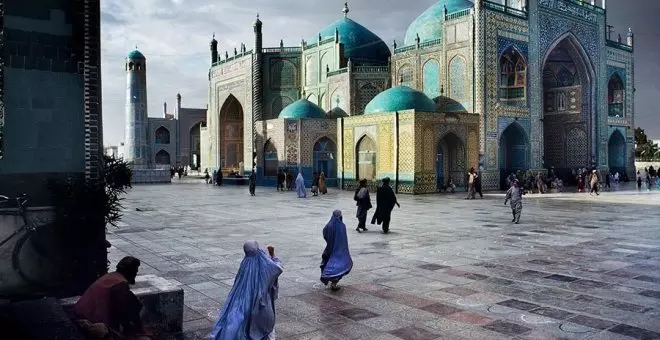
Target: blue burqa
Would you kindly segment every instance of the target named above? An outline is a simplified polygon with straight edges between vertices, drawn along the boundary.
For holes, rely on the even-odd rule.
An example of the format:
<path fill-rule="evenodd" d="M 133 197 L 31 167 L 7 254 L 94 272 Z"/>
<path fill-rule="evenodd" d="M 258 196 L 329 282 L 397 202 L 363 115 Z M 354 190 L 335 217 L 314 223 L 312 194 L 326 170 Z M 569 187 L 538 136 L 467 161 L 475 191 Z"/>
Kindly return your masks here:
<path fill-rule="evenodd" d="M 247 241 L 244 246 L 245 256 L 242 262 L 229 295 L 220 313 L 219 318 L 212 330 L 210 336 L 210 340 L 266 340 L 273 331 L 275 324 L 275 310 L 274 301 L 277 297 L 278 285 L 278 278 L 282 271 L 281 262 L 275 257 L 271 258 L 264 250 L 260 249 L 257 241 Z"/>
<path fill-rule="evenodd" d="M 304 181 L 304 179 L 301 173 L 299 173 L 296 179 L 295 183 L 296 187 L 296 191 L 298 195 L 299 198 L 306 198 L 306 189 Z"/>
<path fill-rule="evenodd" d="M 348 245 L 346 227 L 343 221 L 341 210 L 335 210 L 331 219 L 323 229 L 323 236 L 326 242 L 326 247 L 322 255 L 321 272 L 321 276 L 320 280 L 325 284 L 329 282 L 337 282 L 351 271 L 353 264 Z"/>

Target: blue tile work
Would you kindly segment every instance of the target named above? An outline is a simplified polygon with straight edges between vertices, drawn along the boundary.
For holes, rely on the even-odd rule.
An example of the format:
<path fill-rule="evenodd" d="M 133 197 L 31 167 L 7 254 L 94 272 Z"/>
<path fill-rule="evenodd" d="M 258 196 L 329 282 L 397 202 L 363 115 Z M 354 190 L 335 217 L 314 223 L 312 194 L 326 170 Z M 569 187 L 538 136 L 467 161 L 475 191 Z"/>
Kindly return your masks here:
<path fill-rule="evenodd" d="M 505 129 L 514 122 L 521 126 L 525 132 L 526 136 L 531 136 L 531 122 L 529 118 L 523 118 L 503 117 L 499 117 L 498 122 L 498 139 Z"/>
<path fill-rule="evenodd" d="M 85 82 L 81 65 L 83 61 L 82 45 L 71 23 L 71 12 L 51 8 L 42 2 L 35 2 L 33 13 L 26 7 L 17 3 L 4 9 L 4 38 L 5 47 L 2 52 L 5 63 L 3 88 L 4 92 L 5 120 L 4 140 L 5 148 L 4 159 L 0 160 L 0 173 L 42 172 L 85 172 L 85 127 L 84 92 Z M 61 3 L 63 10 L 70 10 L 69 5 Z"/>
<path fill-rule="evenodd" d="M 0 51 L 0 161 L 3 157 L 4 151 L 4 124 L 5 108 L 4 104 L 5 100 L 4 91 L 4 78 L 5 58 L 4 53 Z M 4 30 L 4 0 L 0 4 L 0 46 L 3 50 L 5 45 Z"/>
<path fill-rule="evenodd" d="M 520 41 L 506 37 L 498 36 L 498 54 L 502 54 L 505 50 L 512 46 L 516 48 L 525 58 L 525 60 L 528 60 L 528 45 L 526 42 Z"/>
<path fill-rule="evenodd" d="M 627 88 L 626 80 L 626 76 L 627 74 L 625 69 L 608 65 L 607 68 L 607 78 L 609 83 L 609 79 L 615 74 L 619 74 L 618 75 L 623 82 L 624 88 L 624 89 Z"/>
<path fill-rule="evenodd" d="M 627 156 L 626 127 L 613 126 L 608 128 L 608 167 L 613 171 L 625 171 L 627 164 Z"/>
<path fill-rule="evenodd" d="M 439 89 L 440 73 L 440 69 L 439 62 L 433 59 L 431 59 L 425 63 L 423 69 L 423 92 L 430 98 L 437 98 L 440 94 Z"/>
<path fill-rule="evenodd" d="M 467 88 L 468 84 L 467 71 L 467 64 L 465 59 L 461 56 L 456 56 L 450 61 L 449 68 L 450 82 L 449 97 L 460 102 L 466 108 L 470 108 L 471 106 L 467 97 Z"/>
<path fill-rule="evenodd" d="M 525 42 L 498 35 L 498 66 L 502 53 L 503 53 L 510 48 L 514 49 L 523 56 L 526 66 L 527 64 L 526 77 L 526 88 L 527 94 L 529 94 L 532 89 L 532 84 L 529 77 L 530 71 L 529 62 L 528 44 Z M 527 95 L 525 97 L 519 100 L 510 100 L 505 103 L 509 106 L 512 106 L 524 108 L 529 108 L 529 95 Z M 498 71 L 498 84 L 500 84 L 500 75 Z"/>

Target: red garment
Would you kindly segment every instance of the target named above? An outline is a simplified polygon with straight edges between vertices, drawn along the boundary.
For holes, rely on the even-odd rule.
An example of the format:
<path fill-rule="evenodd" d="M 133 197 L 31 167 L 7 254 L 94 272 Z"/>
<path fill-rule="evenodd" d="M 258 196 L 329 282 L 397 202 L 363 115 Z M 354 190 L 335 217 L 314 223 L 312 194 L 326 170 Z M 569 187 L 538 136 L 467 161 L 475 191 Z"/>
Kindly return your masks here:
<path fill-rule="evenodd" d="M 113 272 L 103 276 L 96 281 L 87 289 L 73 308 L 73 312 L 77 318 L 87 320 L 93 323 L 102 323 L 111 329 L 121 332 L 136 330 L 135 328 L 141 328 L 139 315 L 142 305 L 137 298 L 130 290 L 129 283 L 121 273 Z"/>

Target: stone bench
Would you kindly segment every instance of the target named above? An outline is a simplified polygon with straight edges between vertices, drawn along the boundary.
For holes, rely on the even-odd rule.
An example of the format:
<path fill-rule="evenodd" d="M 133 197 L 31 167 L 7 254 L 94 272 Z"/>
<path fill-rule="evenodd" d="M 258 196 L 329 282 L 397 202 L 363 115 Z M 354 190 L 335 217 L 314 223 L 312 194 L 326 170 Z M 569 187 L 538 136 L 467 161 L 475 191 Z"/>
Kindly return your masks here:
<path fill-rule="evenodd" d="M 184 293 L 183 289 L 166 279 L 153 275 L 144 275 L 136 277 L 136 284 L 130 288 L 144 306 L 141 312 L 141 317 L 145 327 L 160 332 L 171 334 L 182 332 L 183 324 L 184 298 Z M 79 297 L 71 297 L 59 301 L 68 312 L 72 307 L 78 301 Z"/>

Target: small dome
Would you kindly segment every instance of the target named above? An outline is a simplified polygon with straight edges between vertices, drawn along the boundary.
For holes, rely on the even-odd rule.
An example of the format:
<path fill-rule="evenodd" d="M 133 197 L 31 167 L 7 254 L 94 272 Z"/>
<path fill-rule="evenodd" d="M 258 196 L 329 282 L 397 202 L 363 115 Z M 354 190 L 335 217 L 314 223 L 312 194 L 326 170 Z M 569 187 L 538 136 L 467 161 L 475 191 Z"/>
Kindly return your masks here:
<path fill-rule="evenodd" d="M 447 7 L 447 13 L 452 13 L 474 7 L 473 1 L 467 0 L 439 0 L 414 20 L 408 28 L 405 36 L 404 45 L 410 45 L 415 44 L 415 39 L 418 34 L 420 38 L 420 42 L 439 39 L 442 37 L 443 28 L 444 8 Z"/>
<path fill-rule="evenodd" d="M 279 114 L 279 118 L 326 118 L 326 115 L 323 109 L 308 100 L 303 98 L 292 103 L 284 108 Z"/>
<path fill-rule="evenodd" d="M 406 86 L 397 86 L 380 93 L 369 102 L 365 109 L 365 114 L 369 114 L 391 112 L 407 110 L 414 110 L 424 112 L 435 112 L 435 103 L 427 96 L 423 93 Z"/>
<path fill-rule="evenodd" d="M 331 24 L 308 41 L 313 43 L 317 41 L 320 34 L 322 40 L 334 37 L 336 29 L 339 33 L 339 42 L 344 45 L 344 57 L 356 60 L 383 62 L 387 62 L 391 54 L 390 49 L 384 41 L 365 27 L 354 21 L 346 17 L 344 17 Z"/>
<path fill-rule="evenodd" d="M 455 100 L 444 96 L 440 96 L 433 99 L 435 103 L 437 112 L 450 113 L 467 113 L 467 111 L 463 104 Z"/>
<path fill-rule="evenodd" d="M 136 49 L 130 52 L 129 52 L 127 57 L 130 59 L 146 59 L 144 55 L 139 51 Z"/>

